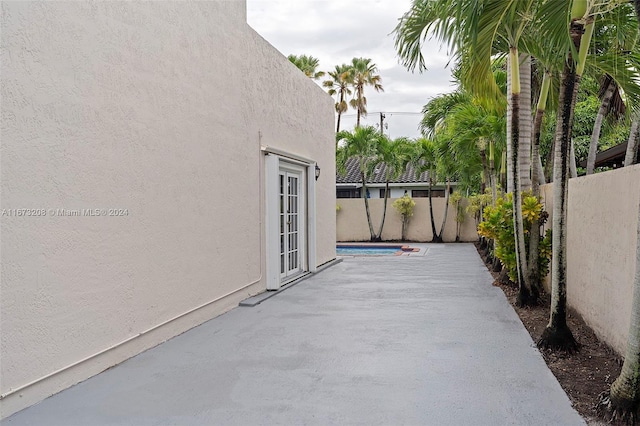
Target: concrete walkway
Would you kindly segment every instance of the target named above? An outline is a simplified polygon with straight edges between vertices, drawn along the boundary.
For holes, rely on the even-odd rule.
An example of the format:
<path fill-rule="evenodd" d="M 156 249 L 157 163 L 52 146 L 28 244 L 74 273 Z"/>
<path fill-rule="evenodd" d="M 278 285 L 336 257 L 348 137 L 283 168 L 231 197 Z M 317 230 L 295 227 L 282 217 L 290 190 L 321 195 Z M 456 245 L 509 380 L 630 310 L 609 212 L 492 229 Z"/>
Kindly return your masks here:
<path fill-rule="evenodd" d="M 252 308 L 240 307 L 3 421 L 2 425 L 256 425 L 260 424 L 365 425 L 578 425 L 584 423 L 545 364 L 533 342 L 499 288 L 491 287 L 491 278 L 471 244 L 429 245 L 425 256 L 349 258 Z"/>

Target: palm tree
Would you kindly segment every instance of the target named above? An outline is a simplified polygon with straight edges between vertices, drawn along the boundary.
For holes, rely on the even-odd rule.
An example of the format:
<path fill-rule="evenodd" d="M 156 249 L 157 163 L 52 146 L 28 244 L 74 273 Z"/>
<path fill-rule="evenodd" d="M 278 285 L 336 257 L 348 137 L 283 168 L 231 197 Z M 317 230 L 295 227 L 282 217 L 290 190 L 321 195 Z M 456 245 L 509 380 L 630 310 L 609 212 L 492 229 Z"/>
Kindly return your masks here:
<path fill-rule="evenodd" d="M 428 189 L 430 217 L 432 233 L 432 242 L 437 242 L 437 234 L 433 212 L 432 197 L 432 189 L 434 182 L 436 179 L 437 155 L 436 148 L 434 141 L 427 138 L 423 137 L 416 140 L 414 146 L 414 151 L 411 156 L 411 161 L 417 177 L 426 171 L 428 173 L 429 191 Z"/>
<path fill-rule="evenodd" d="M 621 5 L 599 19 L 595 34 L 596 42 L 593 51 L 599 57 L 605 59 L 613 54 L 616 59 L 621 58 L 629 63 L 629 68 L 639 68 L 639 64 L 634 59 L 637 55 L 629 54 L 637 50 L 638 36 L 637 22 L 632 5 Z M 616 119 L 624 115 L 626 107 L 620 93 L 619 86 L 616 80 L 617 75 L 612 75 L 599 69 L 596 61 L 593 74 L 600 72 L 600 92 L 601 104 L 594 125 L 591 137 L 587 162 L 587 174 L 593 174 L 595 166 L 595 162 L 603 119 L 608 115 L 612 115 Z M 622 80 L 627 79 L 631 76 L 622 74 Z M 625 87 L 627 91 L 630 87 Z"/>
<path fill-rule="evenodd" d="M 321 78 L 325 73 L 321 71 L 317 71 L 319 64 L 319 59 L 312 56 L 302 55 L 296 55 L 290 54 L 287 59 L 292 63 L 306 75 L 306 76 L 315 80 Z"/>
<path fill-rule="evenodd" d="M 372 167 L 384 167 L 385 183 L 385 192 L 383 212 L 378 232 L 376 238 L 378 241 L 382 239 L 382 234 L 386 216 L 387 204 L 389 196 L 389 186 L 390 180 L 397 177 L 405 171 L 410 159 L 410 155 L 412 147 L 410 140 L 408 138 L 402 137 L 391 140 L 384 135 L 380 135 L 377 150 L 377 157 L 371 164 Z"/>
<path fill-rule="evenodd" d="M 411 10 L 403 16 L 395 30 L 396 37 L 395 44 L 400 58 L 409 69 L 424 69 L 424 61 L 421 50 L 421 43 L 429 30 L 433 30 L 440 40 L 452 44 L 457 50 L 457 55 L 465 54 L 467 59 L 463 63 L 463 85 L 481 98 L 495 99 L 494 104 L 499 104 L 502 94 L 492 74 L 492 58 L 495 53 L 508 51 L 510 67 L 510 87 L 509 102 L 512 112 L 510 116 L 510 127 L 512 131 L 508 142 L 510 146 L 507 170 L 513 181 L 514 215 L 514 233 L 516 240 L 516 255 L 518 267 L 519 304 L 532 304 L 537 302 L 537 295 L 533 293 L 525 273 L 527 266 L 520 192 L 522 177 L 528 178 L 529 169 L 520 166 L 520 153 L 528 150 L 527 146 L 520 150 L 520 107 L 521 87 L 519 53 L 521 36 L 530 23 L 534 4 L 533 0 L 514 1 L 496 0 L 474 0 L 430 2 L 426 0 L 414 0 Z M 523 136 L 531 131 L 527 131 L 523 129 Z"/>
<path fill-rule="evenodd" d="M 615 95 L 621 100 L 616 83 L 611 76 L 607 75 L 602 76 L 601 89 L 601 104 L 598 111 L 591 136 L 586 170 L 586 174 L 589 175 L 593 173 L 595 168 L 595 162 L 602 124 L 605 117 L 611 110 L 611 105 Z"/>
<path fill-rule="evenodd" d="M 557 117 L 554 162 L 554 175 L 552 243 L 553 256 L 552 261 L 552 297 L 549 323 L 543 332 L 538 344 L 543 347 L 549 347 L 571 351 L 577 349 L 577 343 L 566 321 L 567 306 L 566 299 L 566 231 L 570 150 L 574 108 L 577 90 L 584 66 L 587 50 L 593 30 L 593 22 L 585 26 L 588 9 L 587 0 L 574 0 L 571 11 L 570 35 L 573 46 L 568 53 L 563 70 Z M 551 13 L 562 13 L 562 6 L 554 5 L 561 8 Z M 577 61 L 574 52 L 579 52 Z M 543 13 L 550 13 L 546 9 Z"/>
<path fill-rule="evenodd" d="M 365 86 L 372 86 L 377 92 L 384 91 L 381 81 L 381 77 L 377 73 L 377 66 L 371 62 L 371 59 L 365 58 L 353 58 L 350 73 L 350 80 L 353 86 L 354 94 L 354 98 L 350 101 L 350 105 L 357 110 L 357 116 L 356 127 L 360 126 L 360 118 L 367 115 L 367 99 L 364 95 L 364 90 Z"/>
<path fill-rule="evenodd" d="M 640 140 L 640 128 L 639 124 L 640 118 L 640 114 L 637 114 L 635 118 L 633 119 L 627 144 L 627 148 L 625 158 L 624 166 L 629 166 L 634 164 L 634 161 L 637 155 L 638 147 Z"/>
<path fill-rule="evenodd" d="M 350 87 L 352 83 L 351 79 L 352 75 L 350 71 L 350 65 L 344 64 L 340 65 L 336 65 L 334 71 L 329 71 L 328 74 L 332 79 L 323 81 L 323 86 L 328 88 L 328 94 L 332 96 L 337 96 L 337 100 L 335 104 L 335 109 L 338 115 L 337 120 L 336 133 L 340 132 L 340 127 L 341 115 L 348 110 L 348 105 L 345 99 L 348 96 L 352 94 Z"/>
<path fill-rule="evenodd" d="M 369 200 L 367 196 L 367 182 L 370 178 L 372 169 L 371 165 L 375 163 L 379 142 L 381 136 L 374 127 L 368 126 L 366 127 L 356 127 L 353 132 L 345 131 L 340 131 L 336 136 L 336 141 L 341 141 L 344 143 L 337 149 L 336 159 L 339 172 L 344 173 L 347 161 L 351 158 L 356 158 L 358 162 L 358 170 L 360 174 L 362 182 L 362 195 L 364 199 L 367 220 L 370 233 L 371 241 L 375 241 L 377 236 L 372 223 L 369 205 Z"/>

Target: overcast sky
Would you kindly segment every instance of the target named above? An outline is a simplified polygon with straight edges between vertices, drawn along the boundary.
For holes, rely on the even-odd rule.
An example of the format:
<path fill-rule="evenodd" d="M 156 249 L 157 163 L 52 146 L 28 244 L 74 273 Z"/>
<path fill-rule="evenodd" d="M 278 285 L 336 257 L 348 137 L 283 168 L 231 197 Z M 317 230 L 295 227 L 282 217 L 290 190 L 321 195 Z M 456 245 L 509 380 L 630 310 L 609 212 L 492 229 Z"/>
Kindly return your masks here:
<path fill-rule="evenodd" d="M 350 62 L 353 57 L 369 57 L 378 67 L 384 89 L 383 93 L 377 93 L 370 87 L 365 88 L 369 114 L 363 123 L 374 125 L 380 121 L 379 112 L 385 112 L 388 128 L 384 131 L 393 138 L 402 136 L 415 137 L 420 136 L 417 127 L 421 117 L 420 112 L 423 105 L 436 95 L 452 91 L 450 68 L 445 68 L 448 62 L 446 47 L 440 48 L 437 43 L 430 43 L 423 51 L 429 71 L 412 74 L 399 64 L 393 44 L 392 32 L 398 20 L 410 7 L 410 0 L 247 0 L 248 23 L 260 34 L 286 56 L 290 54 L 307 54 L 320 59 L 320 69 L 326 71 L 334 69 L 335 65 Z M 341 129 L 352 129 L 355 124 L 355 110 L 350 109 L 342 118 Z"/>

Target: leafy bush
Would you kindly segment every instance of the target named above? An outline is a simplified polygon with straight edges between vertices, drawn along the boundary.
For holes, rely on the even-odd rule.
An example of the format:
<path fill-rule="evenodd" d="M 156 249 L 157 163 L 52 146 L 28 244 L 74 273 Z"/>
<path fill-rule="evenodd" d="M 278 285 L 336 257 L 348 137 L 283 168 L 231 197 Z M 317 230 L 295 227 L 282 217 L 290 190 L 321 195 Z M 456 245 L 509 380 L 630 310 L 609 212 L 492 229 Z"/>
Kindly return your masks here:
<path fill-rule="evenodd" d="M 402 240 L 405 240 L 406 226 L 410 218 L 413 214 L 414 208 L 416 204 L 415 202 L 409 195 L 405 194 L 404 196 L 394 201 L 392 205 L 398 212 L 402 217 Z"/>
<path fill-rule="evenodd" d="M 511 280 L 517 283 L 517 268 L 513 219 L 513 207 L 512 194 L 510 193 L 503 197 L 498 198 L 495 206 L 487 206 L 484 210 L 484 221 L 478 225 L 478 234 L 495 241 L 494 254 L 501 262 L 503 266 L 507 271 Z M 522 194 L 522 209 L 525 239 L 525 246 L 529 248 L 529 238 L 532 222 L 538 218 L 540 226 L 545 223 L 549 214 L 544 210 L 542 205 L 537 198 L 526 192 Z M 549 228 L 544 236 L 540 236 L 539 251 L 539 276 L 543 277 L 548 274 L 551 255 L 551 231 Z"/>

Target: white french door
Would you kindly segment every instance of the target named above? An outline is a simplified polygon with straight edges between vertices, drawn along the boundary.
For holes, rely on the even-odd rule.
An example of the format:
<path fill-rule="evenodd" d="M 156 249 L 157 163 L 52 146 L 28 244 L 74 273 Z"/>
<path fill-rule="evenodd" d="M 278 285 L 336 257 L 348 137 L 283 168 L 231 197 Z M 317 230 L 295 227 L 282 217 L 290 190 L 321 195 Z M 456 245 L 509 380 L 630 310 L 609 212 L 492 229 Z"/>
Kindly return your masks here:
<path fill-rule="evenodd" d="M 304 213 L 303 170 L 292 167 L 280 168 L 279 175 L 279 229 L 280 251 L 280 275 L 282 280 L 298 274 L 303 271 L 304 231 Z"/>

